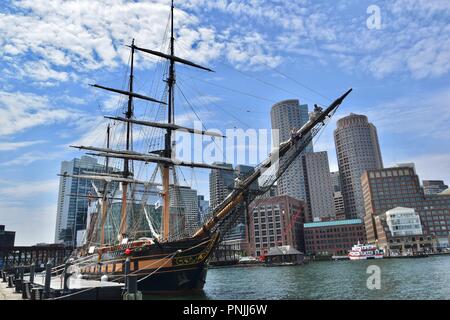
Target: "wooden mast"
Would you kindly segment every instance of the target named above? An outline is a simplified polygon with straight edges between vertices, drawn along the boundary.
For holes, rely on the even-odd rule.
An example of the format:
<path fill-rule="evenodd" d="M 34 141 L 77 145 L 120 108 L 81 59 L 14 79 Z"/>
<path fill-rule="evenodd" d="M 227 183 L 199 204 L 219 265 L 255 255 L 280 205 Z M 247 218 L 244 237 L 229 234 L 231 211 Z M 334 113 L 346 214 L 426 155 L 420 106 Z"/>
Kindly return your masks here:
<path fill-rule="evenodd" d="M 128 182 L 122 182 L 122 199 L 121 218 L 118 239 L 120 243 L 124 237 L 127 231 L 127 200 Z M 133 38 L 131 49 L 131 65 L 130 70 L 129 91 L 131 94 L 129 95 L 127 112 L 125 113 L 127 119 L 131 119 L 133 115 L 133 94 L 134 66 L 134 51 L 135 53 L 134 44 L 134 40 Z M 126 150 L 129 151 L 131 147 L 131 139 L 132 131 L 131 122 L 127 122 L 126 143 Z M 128 178 L 130 173 L 129 168 L 129 160 L 124 158 L 124 178 Z"/>
<path fill-rule="evenodd" d="M 170 173 L 170 167 L 168 164 L 164 164 L 162 168 L 163 196 L 163 239 L 168 241 L 170 232 L 170 204 L 169 185 L 170 181 L 169 177 Z M 169 74 L 167 81 L 168 85 L 168 123 L 173 125 L 174 119 L 174 87 L 175 81 L 174 60 L 170 59 Z M 172 129 L 168 127 L 165 137 L 165 143 L 164 156 L 170 159 L 172 151 L 171 144 Z M 174 2 L 172 0 L 171 5 L 171 27 L 170 50 L 171 56 L 174 56 Z"/>
<path fill-rule="evenodd" d="M 127 193 L 130 173 L 129 166 L 129 161 L 136 160 L 147 162 L 158 162 L 161 169 L 163 189 L 162 191 L 163 201 L 163 212 L 162 216 L 163 232 L 163 239 L 168 240 L 170 231 L 170 198 L 169 194 L 170 182 L 170 171 L 176 162 L 172 158 L 172 133 L 174 130 L 183 129 L 191 133 L 218 136 L 217 134 L 202 130 L 197 130 L 179 126 L 174 123 L 174 96 L 175 74 L 175 62 L 187 65 L 212 72 L 212 70 L 185 59 L 178 57 L 174 55 L 174 1 L 171 1 L 171 22 L 170 55 L 160 52 L 135 46 L 134 39 L 130 47 L 132 49 L 131 62 L 130 83 L 128 91 L 111 88 L 95 84 L 93 87 L 128 96 L 128 110 L 125 118 L 115 118 L 118 120 L 127 122 L 127 147 L 125 151 L 116 152 L 107 148 L 97 148 L 80 146 L 75 148 L 98 151 L 94 156 L 120 158 L 124 160 L 124 177 L 120 181 L 122 183 L 122 201 L 121 218 L 118 238 L 121 243 L 127 232 L 126 219 L 127 221 Z M 170 60 L 170 64 L 167 81 L 168 85 L 168 103 L 163 102 L 147 96 L 133 92 L 133 72 L 134 56 L 135 50 L 158 56 Z M 166 129 L 164 149 L 159 156 L 146 154 L 137 154 L 131 150 L 132 137 L 131 124 L 135 124 L 159 127 Z M 132 120 L 133 110 L 132 102 L 134 98 L 141 99 L 165 105 L 168 105 L 168 119 L 167 124 L 161 124 L 153 122 Z M 176 165 L 195 167 L 209 168 L 216 167 L 211 165 L 193 163 L 179 162 L 177 160 Z M 116 176 L 109 181 L 119 181 L 119 180 Z M 96 179 L 102 178 L 95 175 Z"/>
<path fill-rule="evenodd" d="M 104 182 L 104 188 L 102 197 L 101 202 L 102 211 L 101 220 L 101 229 L 100 246 L 103 247 L 105 243 L 105 231 L 104 229 L 106 221 L 107 213 L 107 194 L 108 182 Z M 107 130 L 107 148 L 111 147 L 110 146 L 110 126 L 108 123 Z M 109 157 L 106 157 L 106 173 L 109 173 Z"/>

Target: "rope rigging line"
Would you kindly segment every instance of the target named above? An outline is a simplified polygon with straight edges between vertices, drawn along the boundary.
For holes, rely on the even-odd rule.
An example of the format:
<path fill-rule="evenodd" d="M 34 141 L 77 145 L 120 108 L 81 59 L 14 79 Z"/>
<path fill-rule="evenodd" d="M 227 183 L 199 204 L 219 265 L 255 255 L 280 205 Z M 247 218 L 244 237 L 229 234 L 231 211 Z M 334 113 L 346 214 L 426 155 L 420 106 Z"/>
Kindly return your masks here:
<path fill-rule="evenodd" d="M 200 90 L 198 88 L 194 82 L 190 82 L 191 85 L 184 83 L 184 85 L 194 91 L 198 94 L 197 98 L 203 101 L 204 105 L 207 106 L 211 104 L 230 116 L 234 119 L 248 128 L 252 128 L 253 127 L 246 123 L 240 118 L 218 104 L 216 102 L 210 101 L 209 102 L 204 100 L 204 96 Z"/>
<path fill-rule="evenodd" d="M 271 66 L 263 61 L 260 63 L 264 65 L 269 69 L 291 81 L 300 87 L 309 91 L 326 100 L 327 104 L 333 100 L 331 99 L 320 92 L 308 86 L 291 76 L 281 71 L 277 68 Z M 297 95 L 296 93 L 293 93 L 283 88 L 274 85 L 258 78 L 252 76 L 248 74 L 229 65 L 226 61 L 222 59 L 221 61 L 216 61 L 220 64 L 234 71 L 238 72 L 247 77 L 252 78 L 260 82 L 273 87 L 279 90 L 292 94 Z M 177 43 L 178 42 L 181 46 L 187 52 L 188 45 L 182 41 L 178 39 Z"/>
<path fill-rule="evenodd" d="M 185 76 L 193 80 L 195 80 L 203 82 L 216 87 L 244 95 L 260 100 L 265 101 L 272 103 L 276 103 L 276 101 L 274 100 L 262 97 L 249 93 L 236 89 L 221 85 L 218 84 L 207 80 L 198 78 L 191 76 L 186 73 L 181 73 L 182 76 Z"/>
<path fill-rule="evenodd" d="M 175 84 L 182 95 L 186 102 L 194 113 L 197 118 L 201 124 L 204 130 L 204 131 L 208 131 L 207 127 L 205 126 L 203 122 L 200 118 L 198 114 L 195 110 L 194 108 L 187 98 L 182 90 L 178 84 Z M 214 136 L 210 138 L 211 139 L 222 154 L 223 158 L 225 155 L 225 153 L 223 149 L 217 142 Z"/>

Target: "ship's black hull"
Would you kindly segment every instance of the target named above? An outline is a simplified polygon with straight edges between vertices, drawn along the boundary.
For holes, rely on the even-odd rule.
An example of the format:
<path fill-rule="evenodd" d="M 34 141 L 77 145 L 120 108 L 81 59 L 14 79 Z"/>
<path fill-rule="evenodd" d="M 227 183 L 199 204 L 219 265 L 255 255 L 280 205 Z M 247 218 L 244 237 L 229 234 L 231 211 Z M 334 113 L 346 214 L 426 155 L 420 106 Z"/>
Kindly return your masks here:
<path fill-rule="evenodd" d="M 81 272 L 86 279 L 99 280 L 103 275 L 107 275 L 109 281 L 125 283 L 125 262 L 126 258 L 130 258 L 130 274 L 136 275 L 138 280 L 138 290 L 145 294 L 153 294 L 166 293 L 199 291 L 203 289 L 205 282 L 207 270 L 207 262 L 218 241 L 218 234 L 213 236 L 200 239 L 187 239 L 174 242 L 157 244 L 134 249 L 132 253 L 128 255 L 124 255 L 124 246 L 118 250 L 112 251 L 102 256 L 100 263 L 82 268 Z"/>
<path fill-rule="evenodd" d="M 165 270 L 164 272 L 156 273 L 152 276 L 146 278 L 138 283 L 138 290 L 145 294 L 160 294 L 178 292 L 178 293 L 185 292 L 193 292 L 202 290 L 206 281 L 207 270 L 206 263 L 204 263 L 189 269 L 171 270 Z"/>

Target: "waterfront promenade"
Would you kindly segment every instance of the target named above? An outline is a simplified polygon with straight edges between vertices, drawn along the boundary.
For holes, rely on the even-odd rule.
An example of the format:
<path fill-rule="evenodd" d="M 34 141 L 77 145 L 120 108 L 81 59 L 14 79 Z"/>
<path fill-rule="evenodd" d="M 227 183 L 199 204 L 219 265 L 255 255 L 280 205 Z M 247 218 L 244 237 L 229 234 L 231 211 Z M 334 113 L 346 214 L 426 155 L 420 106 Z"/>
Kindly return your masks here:
<path fill-rule="evenodd" d="M 410 300 L 427 299 L 450 300 L 450 255 L 435 255 L 430 257 L 420 258 L 385 259 L 352 261 L 348 260 L 336 261 L 319 261 L 297 266 L 267 267 L 260 265 L 249 267 L 231 267 L 211 268 L 208 272 L 205 287 L 202 292 L 189 295 L 175 295 L 143 296 L 147 300 L 162 299 L 199 299 L 214 300 L 218 299 L 233 300 L 297 299 L 338 300 L 399 300 L 403 299 Z M 7 288 L 7 283 L 0 282 L 0 300 L 21 300 L 21 294 L 14 293 L 14 288 Z M 376 266 L 380 270 L 380 287 L 375 289 L 367 286 L 367 282 L 372 273 L 368 272 L 369 268 Z M 52 287 L 59 288 L 61 283 L 54 279 Z M 38 275 L 35 282 L 43 284 Z"/>
<path fill-rule="evenodd" d="M 22 298 L 22 294 L 20 293 L 15 293 L 15 289 L 13 288 L 9 288 L 7 287 L 7 283 L 4 283 L 0 281 L 0 300 L 21 300 Z"/>

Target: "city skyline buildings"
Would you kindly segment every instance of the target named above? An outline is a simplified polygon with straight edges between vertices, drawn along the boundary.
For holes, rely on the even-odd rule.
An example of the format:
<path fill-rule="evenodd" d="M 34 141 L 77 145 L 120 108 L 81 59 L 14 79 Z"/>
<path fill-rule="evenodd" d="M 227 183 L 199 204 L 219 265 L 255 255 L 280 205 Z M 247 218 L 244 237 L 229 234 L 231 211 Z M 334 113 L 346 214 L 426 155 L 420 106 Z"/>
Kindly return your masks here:
<path fill-rule="evenodd" d="M 308 179 L 315 175 L 327 172 L 329 181 L 328 186 L 331 190 L 335 190 L 340 189 L 341 183 L 339 177 L 339 172 L 330 172 L 328 165 L 328 159 L 325 152 L 312 152 L 310 153 L 301 155 L 301 157 L 304 173 L 306 178 L 305 183 L 307 195 L 308 193 Z M 192 214 L 187 212 L 186 217 L 189 221 L 189 225 L 193 224 L 198 221 L 199 213 L 199 205 L 196 190 L 192 190 L 195 191 L 196 202 L 194 206 L 196 210 L 188 210 L 191 211 L 196 211 Z M 84 156 L 81 160 L 88 163 L 84 169 L 93 171 L 98 170 L 102 171 L 105 168 L 100 165 L 98 167 L 92 168 L 95 159 Z M 250 172 L 252 168 L 251 166 L 240 165 L 236 167 L 237 172 L 246 173 Z M 434 180 L 429 182 L 432 187 L 438 185 L 445 190 L 446 185 L 440 180 L 436 181 Z M 397 167 L 406 166 L 411 168 L 415 171 L 415 167 L 414 163 L 405 163 L 401 164 L 396 164 Z M 228 177 L 228 182 L 224 185 L 227 192 L 231 190 L 231 183 L 232 180 Z M 306 169 L 312 165 L 314 169 L 320 169 L 314 173 L 310 172 L 311 176 L 308 178 L 308 169 Z M 317 191 L 321 188 L 317 188 L 319 180 L 312 184 L 316 189 L 312 194 L 324 194 Z M 312 218 L 330 216 L 325 214 L 318 214 L 314 215 L 314 210 L 311 209 Z M 181 188 L 191 189 L 192 188 L 182 186 Z M 80 228 L 76 228 L 76 232 L 80 231 Z M 336 208 L 336 203 L 332 206 Z M 223 195 L 227 196 L 224 191 Z M 70 173 L 65 170 L 64 172 Z"/>
<path fill-rule="evenodd" d="M 195 23 L 181 24 L 185 30 L 212 30 L 211 42 L 196 32 L 181 33 L 181 39 L 193 53 L 208 65 L 212 65 L 218 76 L 210 81 L 266 99 L 262 100 L 241 94 L 224 94 L 224 90 L 197 81 L 197 94 L 185 87 L 184 93 L 188 98 L 203 97 L 202 101 L 216 101 L 202 111 L 216 113 L 205 121 L 205 126 L 219 128 L 237 126 L 246 128 L 243 122 L 256 128 L 270 128 L 266 115 L 272 102 L 283 100 L 289 90 L 311 106 L 315 103 L 326 105 L 335 94 L 343 88 L 357 86 L 341 111 L 367 114 L 379 130 L 385 163 L 389 165 L 397 161 L 414 161 L 422 178 L 450 180 L 448 136 L 444 131 L 448 122 L 449 65 L 442 39 L 432 32 L 418 32 L 437 28 L 447 21 L 445 12 L 425 2 L 418 3 L 411 9 L 418 14 L 409 14 L 410 10 L 396 10 L 397 6 L 383 6 L 383 15 L 392 17 L 381 30 L 368 30 L 364 22 L 365 9 L 358 2 L 345 7 L 346 14 L 340 19 L 333 19 L 343 9 L 341 4 L 322 0 L 313 5 L 296 2 L 288 6 L 280 5 L 268 24 L 259 14 L 271 12 L 272 2 L 249 3 L 250 11 L 219 10 L 213 6 L 204 7 L 184 5 L 176 9 L 181 13 L 180 18 Z M 72 10 L 66 1 L 57 15 L 52 10 L 40 11 L 39 2 L 26 2 L 30 6 L 24 10 L 25 2 L 7 0 L 0 10 L 7 18 L 17 22 L 9 26 L 10 33 L 2 34 L 4 58 L 0 62 L 5 71 L 0 100 L 3 121 L 1 142 L 5 152 L 1 152 L 2 174 L 1 200 L 4 222 L 18 232 L 18 244 L 49 242 L 53 237 L 57 197 L 57 174 L 60 161 L 79 157 L 78 153 L 64 147 L 77 141 L 90 141 L 101 123 L 91 115 L 101 116 L 96 107 L 110 114 L 123 111 L 104 94 L 95 94 L 81 79 L 103 80 L 106 84 L 122 78 L 125 62 L 121 52 L 123 43 L 130 43 L 135 36 L 138 43 L 152 43 L 160 47 L 160 38 L 154 27 L 164 26 L 166 21 L 155 9 L 155 3 L 139 1 L 126 4 L 139 17 L 151 17 L 157 24 L 123 24 L 122 19 L 96 14 L 104 8 L 104 0 L 98 1 L 83 19 L 71 19 L 78 10 Z M 40 37 L 28 42 L 29 29 L 21 27 L 27 23 L 31 26 L 40 25 L 51 35 L 56 30 L 61 36 L 68 37 L 79 34 L 66 21 L 75 21 L 75 26 L 85 34 L 87 48 L 64 41 L 55 49 L 53 39 Z M 319 143 L 329 153 L 332 170 L 338 169 L 329 142 L 332 135 L 329 129 L 320 136 Z M 153 72 L 155 64 L 143 60 L 138 63 L 137 74 Z M 241 33 L 242 21 L 252 20 L 249 33 Z M 118 2 L 108 6 L 115 12 L 122 12 Z M 257 39 L 240 42 L 243 36 L 254 34 Z M 422 43 L 428 43 L 430 50 L 415 50 Z M 196 42 L 186 41 L 188 35 L 199 35 Z M 107 41 L 98 45 L 98 30 Z M 378 45 L 367 48 L 367 36 Z M 232 29 L 223 37 L 218 34 L 228 26 Z M 320 21 L 310 25 L 308 18 L 314 16 Z M 267 86 L 256 79 L 261 79 L 280 88 Z M 297 34 L 300 41 L 289 41 L 292 34 Z M 305 26 L 307 32 L 298 32 L 298 26 Z M 232 44 L 233 51 L 219 49 Z M 42 230 L 42 236 L 35 236 L 35 230 Z M 42 49 L 55 54 L 42 55 Z M 300 86 L 295 81 L 305 84 L 310 90 Z M 341 51 L 344 42 L 349 50 Z M 225 113 L 233 114 L 239 121 Z M 444 0 L 441 5 L 448 8 Z"/>
<path fill-rule="evenodd" d="M 425 194 L 420 182 L 419 177 L 411 166 L 397 167 L 398 166 L 376 170 L 370 170 L 365 172 L 361 179 L 364 197 L 365 209 L 364 221 L 367 235 L 367 239 L 370 243 L 374 243 L 379 237 L 376 224 L 376 217 L 383 215 L 389 210 L 399 207 L 414 209 L 420 218 L 424 235 L 435 236 L 439 246 L 445 247 L 449 245 L 450 227 L 450 194 Z"/>
<path fill-rule="evenodd" d="M 311 218 L 317 218 L 330 217 L 334 214 L 340 215 L 343 213 L 337 210 L 343 208 L 340 202 L 344 199 L 339 192 L 333 192 L 333 190 L 342 190 L 341 185 L 340 172 L 331 172 L 329 168 L 327 152 L 311 152 L 300 155 L 305 179 L 306 202 L 310 212 Z M 199 221 L 199 198 L 196 191 L 190 188 L 182 185 L 181 190 L 188 189 L 195 192 L 195 201 L 188 201 L 192 205 L 186 206 L 192 209 L 186 210 L 185 214 L 186 220 L 186 225 L 196 225 Z M 222 179 L 227 180 L 223 184 L 223 191 L 221 195 L 221 200 L 231 191 L 234 184 L 234 178 L 236 174 L 233 174 L 233 180 L 231 176 Z M 237 175 L 243 175 L 248 174 L 254 168 L 250 166 L 240 165 L 236 167 Z M 105 168 L 92 169 L 92 165 L 95 159 L 87 157 L 81 159 L 91 163 L 87 166 L 94 171 L 99 169 L 101 172 Z M 315 206 L 312 204 L 311 195 L 321 195 L 321 205 L 318 204 L 319 199 L 315 199 Z M 447 186 L 441 181 L 430 181 L 431 187 L 437 184 L 442 188 Z M 330 200 L 331 206 L 326 205 L 327 201 L 323 195 L 327 193 L 328 188 L 331 195 Z M 410 167 L 415 171 L 415 167 L 414 163 L 402 163 L 395 166 L 406 166 Z M 242 225 L 244 221 L 242 221 L 236 225 Z M 80 228 L 76 228 L 75 232 L 80 231 Z M 308 181 L 314 181 L 309 186 Z M 188 199 L 193 198 L 188 195 Z M 236 236 L 235 231 L 232 236 Z M 219 174 L 228 172 L 224 171 Z M 182 198 L 186 198 L 185 194 Z M 380 162 L 382 161 L 380 156 Z"/>

